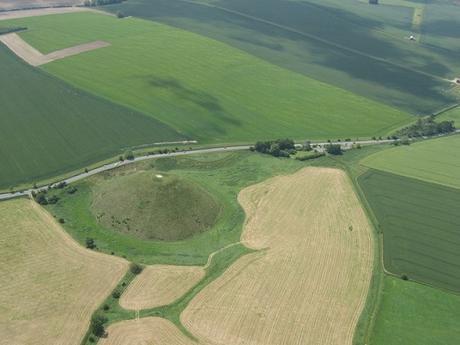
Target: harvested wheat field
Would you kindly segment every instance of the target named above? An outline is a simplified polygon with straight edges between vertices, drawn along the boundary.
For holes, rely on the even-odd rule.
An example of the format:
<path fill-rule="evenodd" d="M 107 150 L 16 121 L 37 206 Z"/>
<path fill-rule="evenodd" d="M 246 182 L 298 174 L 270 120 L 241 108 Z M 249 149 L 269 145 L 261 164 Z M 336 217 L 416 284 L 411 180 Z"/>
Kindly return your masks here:
<path fill-rule="evenodd" d="M 247 218 L 242 238 L 244 244 L 257 249 L 268 248 L 264 251 L 243 257 L 233 265 L 219 278 L 210 284 L 195 297 L 181 315 L 181 321 L 190 332 L 204 343 L 279 345 L 285 344 L 342 345 L 351 344 L 356 324 L 365 302 L 372 271 L 372 241 L 369 223 L 345 173 L 340 170 L 324 168 L 307 168 L 292 175 L 273 178 L 263 183 L 247 188 L 239 194 L 239 201 L 246 211 Z"/>
<path fill-rule="evenodd" d="M 58 224 L 54 218 L 32 201 L 23 198 L 0 203 L 0 218 L 2 222 L 0 237 L 0 273 L 2 280 L 0 287 L 0 344 L 20 345 L 78 345 L 88 327 L 91 314 L 110 293 L 127 270 L 128 263 L 124 260 L 85 249 L 74 242 Z"/>
<path fill-rule="evenodd" d="M 142 318 L 144 319 L 124 321 L 111 325 L 107 330 L 109 336 L 106 338 L 102 338 L 98 343 L 98 345 L 197 345 L 197 343 L 187 337 L 171 322 L 162 318 L 154 317 Z"/>
<path fill-rule="evenodd" d="M 124 294 L 120 297 L 120 304 L 124 309 L 137 310 L 146 309 L 164 305 L 171 303 L 184 294 L 196 284 L 200 280 L 204 277 L 205 272 L 202 267 L 190 266 L 151 265 L 145 268 L 142 272 L 130 285 Z"/>

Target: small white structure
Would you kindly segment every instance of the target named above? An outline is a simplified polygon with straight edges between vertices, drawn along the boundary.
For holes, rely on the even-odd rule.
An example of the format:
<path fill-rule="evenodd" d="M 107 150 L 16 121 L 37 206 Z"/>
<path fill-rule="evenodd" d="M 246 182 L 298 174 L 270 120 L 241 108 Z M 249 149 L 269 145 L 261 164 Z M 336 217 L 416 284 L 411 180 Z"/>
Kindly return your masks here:
<path fill-rule="evenodd" d="M 413 41 L 417 40 L 416 39 L 414 35 L 410 35 L 409 40 Z"/>

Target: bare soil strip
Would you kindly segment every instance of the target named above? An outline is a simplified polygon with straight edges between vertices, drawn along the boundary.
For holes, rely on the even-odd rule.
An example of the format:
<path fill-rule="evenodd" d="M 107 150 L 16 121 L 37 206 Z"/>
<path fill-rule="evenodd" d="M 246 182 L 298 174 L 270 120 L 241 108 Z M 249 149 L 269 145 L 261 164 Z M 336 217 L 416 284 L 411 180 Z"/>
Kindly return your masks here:
<path fill-rule="evenodd" d="M 86 11 L 91 11 L 92 9 L 84 7 L 58 7 L 56 8 L 46 8 L 34 9 L 20 10 L 8 11 L 0 12 L 0 21 L 3 20 L 15 19 L 28 17 L 48 15 L 56 14 L 71 13 Z M 6 5 L 4 9 L 12 9 L 10 8 L 6 8 Z"/>
<path fill-rule="evenodd" d="M 198 281 L 204 277 L 205 273 L 203 267 L 189 266 L 152 265 L 145 268 L 141 274 L 132 282 L 124 294 L 120 297 L 120 304 L 123 308 L 133 310 L 139 310 L 151 308 L 168 304 L 173 302 L 184 294 L 195 285 Z"/>
<path fill-rule="evenodd" d="M 91 314 L 110 293 L 128 269 L 128 263 L 122 259 L 88 250 L 78 245 L 59 225 L 53 217 L 33 202 L 24 198 L 0 203 L 1 230 L 0 235 L 0 344 L 17 345 L 35 345 L 39 344 L 56 345 L 78 345 L 88 328 Z"/>
<path fill-rule="evenodd" d="M 40 52 L 23 40 L 20 36 L 15 33 L 5 34 L 0 36 L 0 42 L 2 42 L 19 57 L 32 66 L 38 66 L 71 56 L 109 46 L 111 44 L 103 41 L 96 41 L 52 52 L 45 55 Z"/>
<path fill-rule="evenodd" d="M 322 168 L 307 168 L 293 175 L 274 178 L 266 182 L 247 188 L 240 193 L 239 200 L 248 215 L 242 238 L 244 243 L 256 249 L 270 248 L 262 253 L 255 253 L 241 258 L 220 277 L 209 285 L 196 296 L 181 315 L 181 321 L 197 339 L 223 344 L 255 344 L 266 345 L 293 344 L 304 345 L 351 344 L 356 324 L 365 302 L 372 271 L 372 241 L 369 223 L 345 173 L 339 170 Z"/>

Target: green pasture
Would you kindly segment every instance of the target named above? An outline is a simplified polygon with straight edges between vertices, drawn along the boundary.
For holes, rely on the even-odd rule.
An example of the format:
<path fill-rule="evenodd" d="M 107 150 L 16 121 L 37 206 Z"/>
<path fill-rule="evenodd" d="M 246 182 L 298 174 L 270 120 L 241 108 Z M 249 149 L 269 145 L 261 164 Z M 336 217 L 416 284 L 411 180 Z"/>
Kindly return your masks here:
<path fill-rule="evenodd" d="M 302 1 L 262 0 L 210 0 L 192 1 L 170 0 L 136 0 L 105 8 L 114 12 L 121 10 L 127 14 L 161 22 L 219 40 L 274 64 L 355 93 L 399 108 L 414 114 L 429 114 L 454 102 L 455 97 L 444 92 L 450 86 L 444 78 L 450 79 L 460 71 L 460 62 L 455 49 L 447 49 L 432 43 L 414 42 L 407 40 L 412 32 L 414 8 L 402 6 L 374 6 L 354 0 L 306 0 Z M 428 30 L 423 30 L 423 37 L 429 36 Z M 451 36 L 458 31 L 452 30 Z"/>
<path fill-rule="evenodd" d="M 400 146 L 368 156 L 362 162 L 365 166 L 397 174 L 437 183 L 457 188 L 460 188 L 460 135 L 451 135 L 453 136 L 444 137 L 416 143 L 409 146 Z"/>
<path fill-rule="evenodd" d="M 422 282 L 445 289 L 460 292 L 460 190 L 375 170 L 370 170 L 357 179 L 377 220 L 378 228 L 383 234 L 383 257 L 386 270 L 398 276 L 406 275 L 409 279 Z"/>
<path fill-rule="evenodd" d="M 460 329 L 458 325 L 458 311 L 460 307 L 460 296 L 420 284 L 401 280 L 387 275 L 384 280 L 384 287 L 382 293 L 382 300 L 377 315 L 369 345 L 406 345 L 410 344 L 425 345 L 457 345 L 460 338 Z"/>
<path fill-rule="evenodd" d="M 185 265 L 204 265 L 207 261 L 209 254 L 225 246 L 239 241 L 245 215 L 237 201 L 237 195 L 242 188 L 264 180 L 272 176 L 291 173 L 306 165 L 292 159 L 276 159 L 272 157 L 248 152 L 239 153 L 198 155 L 193 157 L 164 158 L 135 164 L 114 172 L 107 172 L 75 184 L 77 190 L 73 195 L 64 190 L 52 190 L 60 199 L 57 204 L 46 206 L 55 217 L 65 219 L 64 227 L 74 238 L 84 246 L 87 238 L 93 238 L 99 251 L 125 257 L 131 261 L 147 264 L 159 263 Z M 118 189 L 127 187 L 115 184 L 124 184 L 128 180 L 119 178 L 139 170 L 146 172 L 132 176 L 143 180 L 143 175 L 148 173 L 154 176 L 158 174 L 174 176 L 189 184 L 193 183 L 213 196 L 221 209 L 216 224 L 206 231 L 176 242 L 144 239 L 106 226 L 97 220 L 96 215 L 91 210 L 95 195 L 100 198 L 100 192 L 107 183 Z M 129 208 L 127 201 L 120 198 L 112 198 L 114 210 L 121 210 L 120 205 Z M 154 212 L 159 217 L 172 217 L 166 204 Z M 153 194 L 156 190 L 152 190 L 151 200 L 147 198 L 147 193 L 143 195 L 144 205 L 155 198 Z M 192 195 L 181 196 L 192 203 Z M 156 223 L 152 220 L 152 225 L 161 225 L 161 219 Z M 181 217 L 181 211 L 177 210 L 177 217 Z M 182 212 L 187 215 L 188 210 Z M 176 193 L 177 198 L 182 197 Z"/>
<path fill-rule="evenodd" d="M 287 70 L 214 40 L 168 26 L 134 18 L 117 19 L 113 17 L 90 13 L 80 13 L 29 18 L 14 21 L 14 25 L 25 25 L 30 29 L 20 35 L 43 53 L 99 39 L 109 42 L 111 46 L 44 65 L 43 69 L 79 87 L 152 116 L 194 139 L 207 143 L 252 142 L 258 139 L 272 139 L 278 137 L 321 139 L 383 135 L 409 121 L 411 117 L 400 111 Z"/>
<path fill-rule="evenodd" d="M 45 73 L 22 62 L 4 46 L 0 43 L 0 83 L 2 91 L 0 95 L 0 157 L 1 161 L 0 178 L 0 189 L 5 189 L 26 182 L 32 182 L 74 170 L 123 152 L 126 147 L 162 141 L 180 140 L 184 137 L 156 120 L 143 115 L 131 109 L 124 108 L 96 97 L 73 87 Z"/>
<path fill-rule="evenodd" d="M 460 126 L 460 107 L 457 107 L 442 114 L 438 117 L 436 118 L 440 121 L 454 121 L 455 124 L 458 129 Z"/>
<path fill-rule="evenodd" d="M 153 240 L 176 241 L 184 239 L 205 231 L 214 226 L 220 212 L 220 205 L 206 190 L 197 184 L 171 174 L 156 174 L 151 171 L 140 171 L 100 180 L 93 184 L 91 211 L 101 225 L 105 228 L 144 240 Z"/>

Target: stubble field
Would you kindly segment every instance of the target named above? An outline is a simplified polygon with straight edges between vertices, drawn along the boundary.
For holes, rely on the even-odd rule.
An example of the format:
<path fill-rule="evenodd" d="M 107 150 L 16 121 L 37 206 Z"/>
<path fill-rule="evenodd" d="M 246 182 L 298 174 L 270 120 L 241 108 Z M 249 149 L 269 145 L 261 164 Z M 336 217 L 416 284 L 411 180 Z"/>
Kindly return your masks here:
<path fill-rule="evenodd" d="M 0 287 L 0 344 L 10 344 L 32 345 L 39 344 L 60 345 L 78 345 L 87 330 L 92 313 L 113 289 L 127 270 L 128 265 L 125 260 L 86 250 L 71 239 L 51 216 L 32 201 L 24 199 L 20 199 L 0 203 L 0 217 L 2 221 L 2 230 L 0 234 L 0 273 L 2 277 L 2 283 Z"/>

